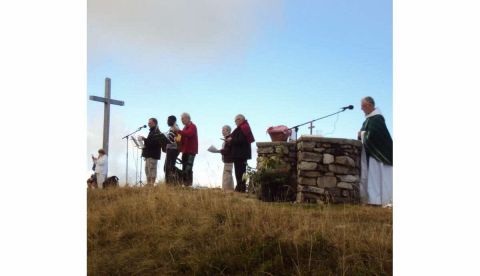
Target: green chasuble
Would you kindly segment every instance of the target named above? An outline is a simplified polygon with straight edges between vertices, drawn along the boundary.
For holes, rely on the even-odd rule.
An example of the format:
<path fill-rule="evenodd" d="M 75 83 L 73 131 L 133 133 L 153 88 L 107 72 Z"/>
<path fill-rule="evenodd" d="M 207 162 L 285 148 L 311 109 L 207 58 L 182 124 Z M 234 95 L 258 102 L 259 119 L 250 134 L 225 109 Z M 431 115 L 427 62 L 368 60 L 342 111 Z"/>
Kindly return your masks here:
<path fill-rule="evenodd" d="M 361 131 L 365 131 L 363 139 L 363 144 L 367 154 L 367 156 L 371 156 L 378 161 L 383 163 L 387 165 L 393 165 L 393 142 L 389 132 L 386 126 L 384 117 L 380 114 L 376 114 L 366 119 L 362 126 Z"/>

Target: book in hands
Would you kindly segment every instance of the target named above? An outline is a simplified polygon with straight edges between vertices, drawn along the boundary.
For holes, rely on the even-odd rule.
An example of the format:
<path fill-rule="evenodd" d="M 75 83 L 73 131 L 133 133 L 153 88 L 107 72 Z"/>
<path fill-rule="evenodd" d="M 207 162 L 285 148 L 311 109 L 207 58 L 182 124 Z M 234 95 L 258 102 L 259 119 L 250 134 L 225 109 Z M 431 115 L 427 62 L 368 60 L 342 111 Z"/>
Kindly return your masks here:
<path fill-rule="evenodd" d="M 212 145 L 207 149 L 209 152 L 216 153 L 220 153 L 221 151 L 214 146 Z"/>

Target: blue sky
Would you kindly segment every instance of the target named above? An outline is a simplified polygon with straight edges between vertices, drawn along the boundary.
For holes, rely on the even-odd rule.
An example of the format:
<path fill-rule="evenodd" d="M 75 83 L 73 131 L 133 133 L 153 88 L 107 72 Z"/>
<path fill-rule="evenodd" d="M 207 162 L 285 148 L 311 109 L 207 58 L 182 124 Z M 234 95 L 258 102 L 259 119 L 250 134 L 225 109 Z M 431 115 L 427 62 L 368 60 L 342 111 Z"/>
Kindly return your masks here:
<path fill-rule="evenodd" d="M 209 186 L 220 185 L 222 164 L 218 155 L 205 152 L 209 145 L 221 146 L 220 135 L 221 127 L 226 124 L 234 125 L 233 118 L 238 113 L 244 114 L 250 122 L 257 141 L 268 141 L 267 128 L 274 125 L 294 125 L 337 111 L 340 107 L 353 104 L 355 109 L 315 123 L 314 134 L 355 139 L 364 117 L 359 105 L 361 97 L 368 95 L 373 96 L 386 119 L 388 129 L 392 132 L 392 1 L 369 0 L 363 1 L 264 1 L 232 1 L 204 0 L 188 6 L 187 1 L 145 1 L 143 8 L 135 1 L 123 1 L 116 7 L 110 0 L 88 2 L 88 95 L 102 95 L 105 76 L 112 78 L 112 98 L 126 101 L 124 107 L 112 107 L 110 146 L 110 173 L 125 179 L 125 144 L 119 137 L 144 124 L 149 117 L 159 118 L 161 131 L 165 126 L 166 116 L 173 114 L 178 116 L 184 111 L 189 112 L 199 131 L 200 152 L 196 160 L 194 183 Z M 102 104 L 88 101 L 87 105 L 88 115 L 88 156 L 101 146 L 102 116 Z M 302 127 L 299 134 L 308 134 L 308 128 Z M 248 163 L 255 166 L 255 158 Z M 133 159 L 129 166 L 134 169 Z M 135 172 L 130 170 L 129 174 L 134 176 Z"/>

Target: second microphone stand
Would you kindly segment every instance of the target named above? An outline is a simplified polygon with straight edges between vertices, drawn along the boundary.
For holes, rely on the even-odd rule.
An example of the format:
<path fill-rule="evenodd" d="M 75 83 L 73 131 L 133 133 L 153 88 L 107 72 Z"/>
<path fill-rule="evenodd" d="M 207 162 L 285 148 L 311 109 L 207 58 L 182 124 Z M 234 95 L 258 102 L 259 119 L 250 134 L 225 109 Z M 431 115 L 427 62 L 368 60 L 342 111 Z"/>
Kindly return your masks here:
<path fill-rule="evenodd" d="M 122 139 L 126 139 L 126 180 L 125 178 L 127 187 L 128 185 L 128 151 L 129 137 L 134 134 L 141 130 L 141 129 L 145 127 L 139 127 L 137 130 L 131 133 L 126 135 L 127 136 L 122 137 Z"/>

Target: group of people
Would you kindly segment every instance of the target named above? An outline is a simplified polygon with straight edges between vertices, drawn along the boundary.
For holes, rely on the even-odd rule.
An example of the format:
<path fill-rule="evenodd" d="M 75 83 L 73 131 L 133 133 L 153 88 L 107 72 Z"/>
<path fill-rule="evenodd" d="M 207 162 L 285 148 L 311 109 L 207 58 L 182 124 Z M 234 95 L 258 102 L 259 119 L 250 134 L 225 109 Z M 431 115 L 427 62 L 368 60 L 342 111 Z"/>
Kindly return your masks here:
<path fill-rule="evenodd" d="M 236 126 L 235 130 L 231 131 L 231 127 L 228 125 L 222 126 L 222 135 L 224 136 L 222 149 L 217 151 L 217 152 L 221 153 L 224 166 L 222 181 L 222 189 L 228 191 L 234 190 L 234 186 L 232 174 L 233 170 L 235 171 L 236 186 L 235 189 L 236 192 L 246 192 L 246 182 L 243 176 L 246 171 L 247 165 L 247 160 L 251 159 L 252 155 L 251 150 L 251 145 L 255 140 L 249 124 L 243 115 L 240 114 L 235 117 L 235 122 Z"/>
<path fill-rule="evenodd" d="M 148 121 L 149 133 L 147 137 L 139 136 L 138 139 L 143 141 L 144 145 L 142 152 L 142 157 L 145 158 L 145 172 L 147 179 L 147 186 L 153 186 L 157 177 L 157 173 L 158 161 L 160 160 L 162 151 L 166 153 L 165 166 L 164 164 L 165 179 L 166 183 L 170 184 L 174 182 L 180 182 L 187 186 L 191 186 L 193 182 L 193 166 L 195 157 L 198 153 L 198 135 L 196 126 L 191 120 L 189 113 L 182 113 L 181 118 L 184 128 L 180 129 L 177 124 L 177 119 L 173 114 L 167 118 L 168 130 L 164 133 L 161 132 L 156 118 L 150 118 Z M 180 153 L 181 153 L 182 168 L 181 173 L 177 172 L 175 164 Z"/>
<path fill-rule="evenodd" d="M 191 186 L 193 181 L 193 168 L 195 157 L 198 153 L 198 134 L 196 125 L 192 122 L 189 113 L 183 113 L 180 120 L 184 126 L 181 130 L 176 123 L 177 119 L 172 115 L 167 118 L 168 130 L 164 133 L 160 132 L 157 119 L 151 117 L 148 121 L 149 133 L 147 137 L 138 136 L 144 143 L 142 155 L 145 159 L 145 171 L 147 178 L 147 185 L 153 186 L 157 177 L 157 165 L 163 150 L 166 154 L 164 170 L 166 183 L 181 183 L 186 186 Z M 365 115 L 365 120 L 358 134 L 358 139 L 362 141 L 363 147 L 361 161 L 360 195 L 363 202 L 374 205 L 391 205 L 393 198 L 392 170 L 393 160 L 393 142 L 385 123 L 385 119 L 375 105 L 373 97 L 366 97 L 361 100 L 361 108 Z M 249 124 L 244 115 L 240 114 L 234 117 L 236 127 L 234 131 L 228 124 L 222 127 L 223 142 L 222 149 L 215 152 L 221 153 L 224 166 L 222 182 L 222 189 L 229 191 L 233 190 L 240 192 L 246 192 L 246 183 L 243 176 L 246 171 L 247 161 L 252 158 L 251 145 L 255 140 Z M 88 186 L 101 188 L 107 176 L 108 164 L 108 158 L 104 149 L 99 149 L 97 158 L 92 155 L 95 173 L 88 181 Z M 176 161 L 181 152 L 182 170 L 176 169 Z M 233 170 L 237 184 L 234 189 Z"/>
<path fill-rule="evenodd" d="M 150 118 L 148 122 L 149 132 L 147 137 L 139 136 L 138 138 L 144 142 L 144 147 L 141 155 L 145 158 L 145 171 L 147 178 L 147 185 L 153 186 L 157 177 L 157 165 L 163 150 L 166 154 L 164 169 L 165 175 L 165 180 L 166 184 L 180 183 L 186 186 L 191 186 L 193 181 L 193 169 L 195 157 L 198 153 L 198 133 L 196 125 L 192 121 L 190 115 L 184 112 L 181 116 L 181 121 L 184 126 L 181 130 L 176 123 L 176 117 L 172 115 L 167 118 L 168 129 L 164 134 L 159 130 L 158 121 L 154 118 Z M 222 187 L 227 190 L 233 190 L 233 184 L 232 171 L 235 170 L 235 176 L 237 183 L 235 191 L 240 192 L 246 192 L 246 183 L 242 176 L 246 172 L 247 160 L 252 159 L 251 145 L 255 140 L 248 122 L 243 115 L 240 114 L 235 117 L 235 123 L 237 127 L 232 132 L 231 127 L 227 125 L 222 128 L 222 133 L 224 137 L 224 143 L 220 151 L 224 164 L 224 171 Z M 181 152 L 181 158 L 182 170 L 176 169 L 176 161 Z"/>
<path fill-rule="evenodd" d="M 198 133 L 196 125 L 192 121 L 189 113 L 181 113 L 181 121 L 184 126 L 181 130 L 177 124 L 177 119 L 173 114 L 167 118 L 168 131 L 161 133 L 157 118 L 150 118 L 148 121 L 149 132 L 147 137 L 142 136 L 138 136 L 139 140 L 143 141 L 142 157 L 145 159 L 145 172 L 147 180 L 147 186 L 152 186 L 156 183 L 158 162 L 160 160 L 162 151 L 166 154 L 164 169 L 166 184 L 182 184 L 186 186 L 192 186 L 193 182 L 193 169 L 195 157 L 198 153 Z M 237 127 L 232 131 L 231 127 L 227 125 L 222 128 L 222 133 L 224 137 L 224 141 L 222 149 L 217 152 L 222 153 L 222 160 L 224 164 L 223 180 L 222 187 L 226 190 L 233 190 L 234 184 L 232 174 L 234 168 L 237 184 L 234 191 L 242 192 L 246 192 L 246 182 L 243 178 L 243 174 L 246 172 L 247 160 L 252 159 L 251 145 L 255 140 L 248 122 L 241 113 L 235 117 L 235 123 Z M 108 158 L 104 149 L 99 149 L 97 158 L 92 155 L 94 174 L 87 180 L 88 188 L 102 188 L 104 182 L 107 177 L 108 163 Z M 181 157 L 182 170 L 177 169 L 176 164 L 180 153 Z"/>

